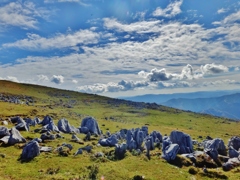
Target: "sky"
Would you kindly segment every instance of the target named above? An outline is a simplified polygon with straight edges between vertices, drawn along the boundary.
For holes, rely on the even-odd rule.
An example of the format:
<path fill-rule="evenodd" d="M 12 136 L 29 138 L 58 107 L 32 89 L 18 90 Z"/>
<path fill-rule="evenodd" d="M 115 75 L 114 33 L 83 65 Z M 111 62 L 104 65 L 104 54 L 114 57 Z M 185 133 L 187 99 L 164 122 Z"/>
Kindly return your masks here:
<path fill-rule="evenodd" d="M 177 93 L 185 92 L 240 89 L 240 2 L 235 0 L 133 0 L 16 0 L 0 0 L 0 79 L 23 83 L 35 84 L 113 97 L 130 96 L 145 94 Z"/>

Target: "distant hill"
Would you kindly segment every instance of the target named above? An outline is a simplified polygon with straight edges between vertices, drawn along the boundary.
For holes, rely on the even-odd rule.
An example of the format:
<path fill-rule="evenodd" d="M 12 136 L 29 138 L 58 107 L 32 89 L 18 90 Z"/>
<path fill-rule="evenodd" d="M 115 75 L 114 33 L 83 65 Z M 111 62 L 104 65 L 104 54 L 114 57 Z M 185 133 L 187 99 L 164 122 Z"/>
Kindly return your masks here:
<path fill-rule="evenodd" d="M 172 99 L 185 98 L 189 99 L 202 98 L 206 98 L 219 97 L 224 95 L 228 95 L 240 92 L 240 90 L 228 90 L 224 91 L 204 91 L 187 93 L 183 93 L 165 94 L 149 94 L 136 96 L 130 97 L 121 97 L 121 99 L 129 100 L 137 102 L 156 103 L 160 104 Z"/>
<path fill-rule="evenodd" d="M 190 99 L 184 98 L 172 99 L 166 102 L 160 104 L 167 106 L 184 110 L 189 110 L 195 112 L 210 114 L 216 116 L 226 117 L 229 118 L 233 119 L 240 120 L 240 93 L 235 93 L 235 94 L 220 96 L 222 97 L 202 98 Z"/>

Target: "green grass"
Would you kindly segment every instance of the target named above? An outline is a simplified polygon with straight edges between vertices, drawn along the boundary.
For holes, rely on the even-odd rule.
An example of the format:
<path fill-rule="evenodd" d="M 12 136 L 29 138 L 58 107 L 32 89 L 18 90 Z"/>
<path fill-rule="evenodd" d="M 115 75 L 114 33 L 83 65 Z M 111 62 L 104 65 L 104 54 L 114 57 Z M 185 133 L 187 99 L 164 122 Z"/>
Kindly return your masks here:
<path fill-rule="evenodd" d="M 88 115 L 92 116 L 96 118 L 103 133 L 109 129 L 112 133 L 118 131 L 123 128 L 127 129 L 140 127 L 149 123 L 149 131 L 155 130 L 159 131 L 163 134 L 169 135 L 172 130 L 179 130 L 191 135 L 192 139 L 201 140 L 199 136 L 205 137 L 208 135 L 214 138 L 218 137 L 223 139 L 226 144 L 230 136 L 240 136 L 240 123 L 210 116 L 181 111 L 170 108 L 163 107 L 157 110 L 149 109 L 139 109 L 125 104 L 115 105 L 106 103 L 112 99 L 105 97 L 80 93 L 39 86 L 13 83 L 6 81 L 0 81 L 0 93 L 31 96 L 35 101 L 35 106 L 20 105 L 0 102 L 0 118 L 4 119 L 18 115 L 22 117 L 33 117 L 37 116 L 41 118 L 48 114 L 53 117 L 55 124 L 62 118 L 67 118 L 72 126 L 79 127 L 83 118 Z M 135 156 L 128 152 L 126 157 L 122 160 L 116 161 L 112 161 L 105 158 L 100 159 L 92 158 L 96 152 L 102 152 L 107 153 L 115 148 L 101 147 L 96 146 L 97 140 L 89 142 L 85 142 L 84 145 L 70 142 L 71 134 L 62 134 L 65 138 L 47 142 L 41 145 L 50 146 L 55 148 L 64 142 L 69 143 L 73 145 L 73 149 L 68 157 L 62 157 L 55 153 L 42 153 L 33 160 L 27 163 L 21 163 L 18 159 L 22 151 L 19 145 L 7 147 L 0 146 L 0 153 L 7 155 L 4 157 L 0 157 L 0 179 L 75 179 L 89 175 L 89 167 L 95 165 L 99 167 L 98 180 L 102 175 L 108 180 L 121 179 L 125 180 L 130 179 L 137 175 L 144 176 L 147 180 L 154 179 L 200 179 L 219 178 L 227 176 L 230 179 L 238 179 L 239 175 L 238 171 L 223 172 L 221 168 L 218 170 L 219 176 L 215 171 L 208 175 L 201 174 L 200 168 L 195 175 L 189 173 L 189 164 L 185 159 L 179 158 L 179 162 L 175 162 L 171 165 L 161 158 L 161 151 L 157 149 L 151 152 L 152 155 L 150 161 L 143 155 Z M 93 152 L 88 154 L 84 151 L 83 155 L 73 156 L 77 149 L 87 145 L 93 145 Z M 24 137 L 33 138 L 40 137 L 40 133 L 33 133 L 34 128 L 30 126 L 30 132 L 20 132 Z M 74 100 L 73 108 L 66 108 L 65 105 Z M 49 172 L 59 169 L 55 174 L 49 174 Z M 83 139 L 85 135 L 79 134 L 78 137 Z M 108 119 L 114 117 L 114 121 Z M 10 129 L 13 125 L 9 124 Z"/>

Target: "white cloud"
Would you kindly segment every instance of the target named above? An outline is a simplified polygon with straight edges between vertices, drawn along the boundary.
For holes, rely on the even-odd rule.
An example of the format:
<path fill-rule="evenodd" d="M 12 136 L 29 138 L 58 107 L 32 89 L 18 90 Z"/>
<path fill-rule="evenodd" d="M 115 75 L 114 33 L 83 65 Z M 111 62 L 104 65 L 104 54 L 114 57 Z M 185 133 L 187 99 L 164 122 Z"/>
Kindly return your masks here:
<path fill-rule="evenodd" d="M 210 74 L 226 72 L 229 69 L 223 65 L 207 64 L 194 71 L 192 66 L 189 64 L 182 68 L 182 70 L 180 74 L 174 73 L 168 73 L 165 68 L 160 69 L 154 68 L 148 73 L 144 71 L 140 71 L 138 74 L 141 78 L 145 78 L 148 80 L 134 81 L 129 81 L 123 80 L 117 83 L 112 82 L 105 84 L 96 83 L 96 84 L 84 86 L 79 86 L 77 89 L 82 92 L 97 93 L 115 92 L 133 90 L 137 88 L 143 88 L 141 87 L 153 89 L 176 88 L 184 88 L 195 87 L 198 85 L 191 80 L 196 80 L 200 78 L 204 78 L 204 74 Z M 224 83 L 232 83 L 235 81 L 229 81 L 225 80 Z M 203 86 L 211 85 L 212 83 L 206 84 L 203 84 Z M 201 69 L 202 73 L 198 73 Z M 218 82 L 216 80 L 215 84 Z"/>
<path fill-rule="evenodd" d="M 132 90 L 138 88 L 145 87 L 149 85 L 148 82 L 144 81 L 129 81 L 123 80 L 117 83 L 111 82 L 104 84 L 97 83 L 93 85 L 81 86 L 77 87 L 77 90 L 81 91 L 79 92 L 97 93 L 113 92 L 124 91 Z"/>
<path fill-rule="evenodd" d="M 153 12 L 153 16 L 161 16 L 170 18 L 176 16 L 176 15 L 181 13 L 180 5 L 181 6 L 183 2 L 183 0 L 177 0 L 175 1 L 170 4 L 164 9 L 163 9 L 159 7 Z"/>
<path fill-rule="evenodd" d="M 77 3 L 84 6 L 88 6 L 89 5 L 85 3 L 84 4 L 82 0 L 44 0 L 44 3 Z"/>
<path fill-rule="evenodd" d="M 49 79 L 48 76 L 44 75 L 38 75 L 37 78 L 38 76 L 38 81 L 42 82 L 46 82 L 50 80 Z"/>
<path fill-rule="evenodd" d="M 217 13 L 219 14 L 227 12 L 227 9 L 222 8 L 218 10 Z"/>
<path fill-rule="evenodd" d="M 72 81 L 75 85 L 76 83 L 77 85 L 78 81 L 74 79 Z"/>
<path fill-rule="evenodd" d="M 15 26 L 20 27 L 26 29 L 32 28 L 36 30 L 38 22 L 37 18 L 47 18 L 50 12 L 47 10 L 43 8 L 37 8 L 34 3 L 30 2 L 27 2 L 21 3 L 21 1 L 16 1 L 18 2 L 12 2 L 4 6 L 0 7 L 0 25 L 3 26 Z"/>
<path fill-rule="evenodd" d="M 146 33 L 151 31 L 152 32 L 153 32 L 155 27 L 157 27 L 157 25 L 162 21 L 157 20 L 149 21 L 141 21 L 129 24 L 124 24 L 120 22 L 115 19 L 108 18 L 104 18 L 103 20 L 104 22 L 104 26 L 109 29 L 114 29 L 118 31 L 131 32 Z"/>
<path fill-rule="evenodd" d="M 53 82 L 57 84 L 62 84 L 64 81 L 64 77 L 61 75 L 53 75 L 51 79 L 51 82 Z"/>
<path fill-rule="evenodd" d="M 201 85 L 206 86 L 212 86 L 227 85 L 233 85 L 231 84 L 239 85 L 240 83 L 239 81 L 227 79 L 223 79 L 225 80 L 221 80 L 213 81 L 205 82 Z"/>
<path fill-rule="evenodd" d="M 97 43 L 98 41 L 99 35 L 96 33 L 89 30 L 80 30 L 78 31 L 73 33 L 63 34 L 57 34 L 53 37 L 49 38 L 42 37 L 36 34 L 28 34 L 28 38 L 27 39 L 19 40 L 13 43 L 9 43 L 3 44 L 3 47 L 7 48 L 11 47 L 15 47 L 23 49 L 36 50 L 56 49 L 76 46 L 81 43 L 84 44 L 88 44 Z"/>
<path fill-rule="evenodd" d="M 225 66 L 221 65 L 217 65 L 213 63 L 211 64 L 207 64 L 203 66 L 200 67 L 202 68 L 200 68 L 203 74 L 218 74 L 223 72 L 227 72 L 228 70 L 229 69 Z"/>
<path fill-rule="evenodd" d="M 18 77 L 10 76 L 5 77 L 7 78 L 0 77 L 0 80 L 7 80 L 15 82 L 19 82 L 20 81 L 16 78 Z"/>
<path fill-rule="evenodd" d="M 223 22 L 224 24 L 228 24 L 233 23 L 240 20 L 240 11 L 235 12 L 237 13 L 233 13 L 224 18 Z"/>
<path fill-rule="evenodd" d="M 184 67 L 183 68 L 181 73 L 180 74 L 174 73 L 168 73 L 165 68 L 161 69 L 157 69 L 157 68 L 152 69 L 149 73 L 142 71 L 139 72 L 138 75 L 145 78 L 149 79 L 150 82 L 166 81 L 175 80 L 181 80 L 186 79 L 190 80 L 195 79 L 202 77 L 202 74 L 195 73 L 193 70 L 192 66 L 189 64 Z"/>

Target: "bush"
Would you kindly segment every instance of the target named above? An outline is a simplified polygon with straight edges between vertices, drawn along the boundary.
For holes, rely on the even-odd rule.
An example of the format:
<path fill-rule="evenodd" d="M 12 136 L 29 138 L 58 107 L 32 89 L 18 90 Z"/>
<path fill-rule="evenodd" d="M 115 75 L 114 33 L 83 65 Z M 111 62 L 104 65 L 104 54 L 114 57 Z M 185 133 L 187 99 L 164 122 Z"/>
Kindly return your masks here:
<path fill-rule="evenodd" d="M 88 168 L 90 171 L 88 176 L 90 178 L 88 179 L 95 180 L 97 179 L 97 175 L 99 171 L 99 166 L 97 165 L 91 165 L 93 166 L 89 166 Z"/>
<path fill-rule="evenodd" d="M 135 175 L 132 180 L 144 180 L 144 177 L 139 175 Z"/>
<path fill-rule="evenodd" d="M 194 167 L 190 167 L 188 171 L 190 174 L 194 175 L 198 173 L 198 169 Z"/>

